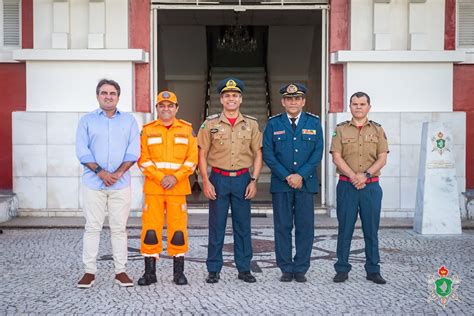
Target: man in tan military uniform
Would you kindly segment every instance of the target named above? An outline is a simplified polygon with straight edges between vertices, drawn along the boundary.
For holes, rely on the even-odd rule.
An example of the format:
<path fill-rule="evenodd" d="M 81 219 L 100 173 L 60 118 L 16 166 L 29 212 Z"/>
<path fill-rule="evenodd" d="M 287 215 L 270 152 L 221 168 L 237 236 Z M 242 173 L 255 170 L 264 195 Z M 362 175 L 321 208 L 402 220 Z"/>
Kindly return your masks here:
<path fill-rule="evenodd" d="M 239 110 L 244 86 L 243 82 L 235 78 L 227 78 L 219 83 L 218 88 L 220 95 L 220 101 L 223 106 L 223 113 L 209 116 L 200 128 L 198 135 L 199 159 L 199 168 L 203 182 L 203 192 L 209 200 L 209 237 L 207 267 L 209 274 L 206 280 L 207 283 L 217 283 L 223 263 L 222 254 L 229 204 L 232 210 L 232 225 L 234 233 L 234 252 L 236 266 L 239 272 L 237 277 L 246 282 L 252 283 L 257 281 L 250 271 L 250 263 L 252 256 L 252 252 L 250 219 L 251 199 L 256 195 L 257 189 L 256 184 L 262 165 L 262 136 L 255 118 L 241 114 Z M 208 178 L 207 166 L 212 166 L 212 172 Z M 249 169 L 253 166 L 253 174 Z"/>
<path fill-rule="evenodd" d="M 337 255 L 338 260 L 334 266 L 336 271 L 334 282 L 345 282 L 352 267 L 348 262 L 351 241 L 358 212 L 361 218 L 365 244 L 366 263 L 365 268 L 367 275 L 367 279 L 379 284 L 387 283 L 380 274 L 378 240 L 378 230 L 380 218 L 382 195 L 382 190 L 379 184 L 380 169 L 386 164 L 387 155 L 389 151 L 386 135 L 381 125 L 368 119 L 367 115 L 371 108 L 369 96 L 363 92 L 357 92 L 350 97 L 350 108 L 353 119 L 338 124 L 333 134 L 331 153 L 339 175 L 339 181 L 337 185 L 337 204 L 338 232 Z"/>

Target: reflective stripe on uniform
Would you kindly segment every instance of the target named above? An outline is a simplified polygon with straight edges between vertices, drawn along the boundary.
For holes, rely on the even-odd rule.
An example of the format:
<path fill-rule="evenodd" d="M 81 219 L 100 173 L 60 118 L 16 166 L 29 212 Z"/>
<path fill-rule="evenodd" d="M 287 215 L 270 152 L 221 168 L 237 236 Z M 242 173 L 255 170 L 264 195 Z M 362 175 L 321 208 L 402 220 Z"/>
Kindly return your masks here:
<path fill-rule="evenodd" d="M 184 164 L 184 166 L 186 166 L 190 168 L 194 168 L 195 164 L 194 166 L 194 163 L 187 161 L 185 161 Z"/>
<path fill-rule="evenodd" d="M 182 165 L 178 163 L 164 162 L 155 162 L 156 167 L 161 169 L 165 169 L 178 170 L 181 166 Z"/>
<path fill-rule="evenodd" d="M 188 142 L 188 138 L 176 137 L 175 136 L 174 142 L 175 140 L 175 144 L 188 144 L 189 140 Z"/>
<path fill-rule="evenodd" d="M 162 142 L 162 137 L 151 137 L 153 138 L 148 138 L 148 145 L 159 144 L 163 143 Z"/>
<path fill-rule="evenodd" d="M 151 161 L 146 161 L 142 163 L 141 162 L 141 167 L 146 168 L 154 165 L 155 164 Z"/>

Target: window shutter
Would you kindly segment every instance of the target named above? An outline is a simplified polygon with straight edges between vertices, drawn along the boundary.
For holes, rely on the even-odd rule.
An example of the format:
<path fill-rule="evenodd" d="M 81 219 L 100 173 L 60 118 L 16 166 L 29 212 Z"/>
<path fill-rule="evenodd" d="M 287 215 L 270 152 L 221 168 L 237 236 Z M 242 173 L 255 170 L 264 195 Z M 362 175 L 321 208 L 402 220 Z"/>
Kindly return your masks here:
<path fill-rule="evenodd" d="M 470 0 L 458 0 L 458 47 L 474 47 L 474 1 Z"/>
<path fill-rule="evenodd" d="M 3 44 L 5 46 L 11 46 L 16 47 L 20 46 L 20 4 L 19 0 L 3 0 L 3 39 L 4 37 Z"/>

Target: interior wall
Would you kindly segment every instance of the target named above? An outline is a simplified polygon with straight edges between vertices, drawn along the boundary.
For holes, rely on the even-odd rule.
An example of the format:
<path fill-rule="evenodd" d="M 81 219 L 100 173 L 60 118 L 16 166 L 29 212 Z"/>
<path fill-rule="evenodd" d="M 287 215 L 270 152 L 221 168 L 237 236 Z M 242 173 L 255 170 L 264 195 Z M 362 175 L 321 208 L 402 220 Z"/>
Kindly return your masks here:
<path fill-rule="evenodd" d="M 290 82 L 297 81 L 309 86 L 311 61 L 314 37 L 314 26 L 269 26 L 267 65 L 270 90 L 270 96 L 272 107 L 272 115 L 280 113 L 283 109 L 280 101 L 281 97 L 279 90 L 282 85 Z M 296 34 L 298 34 L 297 40 L 294 40 Z M 289 42 L 285 39 L 294 39 Z"/>
<path fill-rule="evenodd" d="M 159 32 L 160 39 L 158 43 L 161 56 L 161 61 L 159 67 L 160 78 L 159 82 L 158 91 L 169 89 L 177 94 L 180 110 L 178 117 L 192 123 L 195 130 L 199 129 L 203 116 L 204 104 L 206 96 L 207 70 L 207 49 L 206 30 L 205 26 L 195 25 L 159 25 Z"/>

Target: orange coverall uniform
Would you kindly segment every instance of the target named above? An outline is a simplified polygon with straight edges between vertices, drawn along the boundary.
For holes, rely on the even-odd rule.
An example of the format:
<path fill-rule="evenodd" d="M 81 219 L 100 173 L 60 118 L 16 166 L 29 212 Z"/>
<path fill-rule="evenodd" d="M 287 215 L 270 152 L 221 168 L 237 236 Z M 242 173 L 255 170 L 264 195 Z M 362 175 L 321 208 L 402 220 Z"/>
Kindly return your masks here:
<path fill-rule="evenodd" d="M 169 130 L 159 119 L 144 125 L 141 136 L 141 156 L 138 161 L 138 165 L 145 176 L 144 188 L 145 200 L 142 216 L 141 251 L 142 256 L 157 256 L 163 249 L 162 236 L 165 214 L 166 213 L 168 244 L 167 252 L 169 256 L 174 256 L 188 252 L 187 213 L 186 196 L 192 192 L 188 177 L 194 172 L 198 159 L 198 151 L 196 139 L 193 134 L 191 123 L 179 119 L 175 119 Z M 167 175 L 174 175 L 178 181 L 172 189 L 166 190 L 160 184 L 161 180 Z"/>

